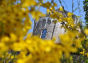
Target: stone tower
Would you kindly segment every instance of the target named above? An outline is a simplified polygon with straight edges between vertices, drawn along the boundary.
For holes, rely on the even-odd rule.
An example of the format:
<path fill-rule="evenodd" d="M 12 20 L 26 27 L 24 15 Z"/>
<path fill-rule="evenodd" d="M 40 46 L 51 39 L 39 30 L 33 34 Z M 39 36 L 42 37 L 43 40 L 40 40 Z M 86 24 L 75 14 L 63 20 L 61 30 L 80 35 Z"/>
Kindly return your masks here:
<path fill-rule="evenodd" d="M 55 19 L 53 19 L 49 17 L 41 17 L 38 22 L 35 22 L 34 24 L 33 35 L 39 35 L 41 37 L 39 38 L 50 40 L 53 38 L 56 38 L 56 43 L 59 43 L 60 39 L 59 41 L 59 35 L 65 33 L 65 29 L 61 27 L 62 25 L 62 23 L 60 22 L 54 23 Z M 78 21 L 77 17 L 74 15 L 73 16 L 74 22 L 77 23 Z M 64 16 L 64 13 L 63 14 Z"/>

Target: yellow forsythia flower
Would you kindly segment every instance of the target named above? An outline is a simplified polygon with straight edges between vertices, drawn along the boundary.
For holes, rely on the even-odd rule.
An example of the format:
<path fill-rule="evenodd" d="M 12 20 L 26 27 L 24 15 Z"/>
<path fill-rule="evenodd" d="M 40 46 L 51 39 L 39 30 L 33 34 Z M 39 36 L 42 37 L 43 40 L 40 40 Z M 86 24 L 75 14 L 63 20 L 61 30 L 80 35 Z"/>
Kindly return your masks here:
<path fill-rule="evenodd" d="M 88 56 L 88 51 L 86 54 L 87 58 Z"/>
<path fill-rule="evenodd" d="M 64 10 L 62 6 L 60 6 L 59 10 L 62 11 Z"/>
<path fill-rule="evenodd" d="M 87 36 L 88 34 L 88 29 L 85 29 L 84 31 L 86 34 Z"/>
<path fill-rule="evenodd" d="M 32 6 L 36 4 L 35 0 L 24 0 L 23 3 L 24 1 L 23 6 L 23 7 L 27 7 Z"/>
<path fill-rule="evenodd" d="M 71 17 L 73 14 L 69 12 L 68 11 L 67 16 Z"/>

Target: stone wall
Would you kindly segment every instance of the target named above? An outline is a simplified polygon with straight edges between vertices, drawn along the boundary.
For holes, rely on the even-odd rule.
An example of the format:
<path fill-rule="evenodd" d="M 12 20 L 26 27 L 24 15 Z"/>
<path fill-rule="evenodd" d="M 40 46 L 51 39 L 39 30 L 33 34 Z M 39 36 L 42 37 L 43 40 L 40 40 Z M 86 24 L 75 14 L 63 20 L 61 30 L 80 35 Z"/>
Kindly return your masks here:
<path fill-rule="evenodd" d="M 65 32 L 64 31 L 64 30 L 61 26 L 63 25 L 59 22 L 58 21 L 55 25 L 54 20 L 55 19 L 52 19 L 48 17 L 42 17 L 44 18 L 40 18 L 38 22 L 37 21 L 35 27 L 34 25 L 33 35 L 39 35 L 41 39 L 42 32 L 45 28 L 47 30 L 46 37 L 42 39 L 52 40 L 50 39 L 55 38 L 56 38 L 56 42 L 60 41 L 59 40 L 59 35 Z"/>
<path fill-rule="evenodd" d="M 54 38 L 56 38 L 56 43 L 59 43 L 60 41 L 59 36 L 60 34 L 64 34 L 65 33 L 65 29 L 63 27 L 62 29 L 62 24 L 59 22 L 58 21 L 55 25 L 54 21 L 56 20 L 49 17 L 43 17 L 41 18 L 40 18 L 38 22 L 35 22 L 33 33 L 33 35 L 39 35 L 40 37 L 40 38 L 48 40 L 50 40 Z M 74 15 L 73 14 L 74 23 L 76 24 L 78 21 L 77 17 Z M 44 32 L 43 30 L 46 29 L 48 31 L 46 32 L 44 37 L 41 35 L 44 35 L 43 31 Z M 42 36 L 42 37 L 41 38 L 41 36 Z"/>

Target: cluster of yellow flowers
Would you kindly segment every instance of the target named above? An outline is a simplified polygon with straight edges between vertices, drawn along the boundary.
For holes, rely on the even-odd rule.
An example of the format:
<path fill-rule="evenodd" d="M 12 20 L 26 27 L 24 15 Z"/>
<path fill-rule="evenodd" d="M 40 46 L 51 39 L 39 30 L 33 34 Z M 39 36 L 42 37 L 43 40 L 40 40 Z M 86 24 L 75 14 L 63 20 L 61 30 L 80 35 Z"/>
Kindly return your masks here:
<path fill-rule="evenodd" d="M 31 23 L 32 25 L 29 14 L 31 14 L 32 17 L 36 20 L 38 20 L 40 16 L 44 16 L 44 14 L 38 10 L 35 9 L 37 5 L 38 7 L 39 5 L 45 7 L 49 9 L 51 7 L 47 4 L 51 4 L 49 2 L 47 3 L 42 3 L 41 4 L 42 0 L 38 0 L 39 2 L 34 1 L 36 0 L 20 0 L 21 3 L 17 3 L 16 4 L 17 0 L 1 0 L 0 3 L 0 10 L 1 8 L 0 13 L 0 58 L 3 58 L 6 51 L 7 55 L 9 55 L 8 51 L 12 50 L 15 51 L 20 51 L 20 54 L 16 56 L 17 60 L 16 59 L 15 63 L 60 63 L 60 59 L 62 58 L 63 52 L 65 53 L 66 57 L 69 57 L 71 51 L 72 52 L 76 52 L 77 50 L 77 48 L 81 47 L 81 42 L 84 38 L 81 36 L 81 32 L 78 32 L 78 31 L 74 29 L 76 31 L 71 30 L 71 32 L 68 28 L 66 34 L 60 36 L 61 42 L 60 44 L 55 44 L 54 41 L 56 40 L 43 40 L 36 36 L 31 36 L 31 34 L 27 34 L 28 30 L 31 29 Z M 67 24 L 72 26 L 73 27 L 74 27 L 72 23 L 73 23 L 72 17 L 70 17 L 71 15 L 71 13 L 68 13 L 68 17 L 64 18 L 63 16 L 61 13 L 53 11 L 56 13 L 53 13 L 51 17 L 53 18 L 57 18 L 60 22 L 60 20 L 63 21 L 63 20 L 65 21 L 64 19 L 66 19 Z M 64 20 L 60 19 L 58 19 L 61 18 L 63 18 L 63 19 Z M 54 2 L 55 6 L 57 5 Z M 60 16 L 60 17 L 58 18 L 58 16 Z M 14 56 L 10 57 L 13 58 L 13 57 Z M 48 5 L 43 5 L 46 4 Z"/>
<path fill-rule="evenodd" d="M 80 52 L 80 54 L 84 55 L 82 56 L 87 56 L 88 58 L 88 53 L 83 47 L 83 51 Z"/>
<path fill-rule="evenodd" d="M 74 27 L 75 26 L 74 19 L 72 18 L 73 13 L 69 12 L 68 13 L 65 13 L 66 11 L 64 10 L 63 7 L 61 7 L 58 9 L 58 11 L 54 10 L 54 9 L 50 9 L 51 12 L 51 15 L 50 16 L 53 18 L 58 20 L 59 22 L 66 22 L 67 24 L 66 25 L 71 27 Z M 63 15 L 64 12 L 64 15 Z M 60 11 L 58 12 L 58 11 Z M 53 13 L 52 12 L 53 12 Z M 65 26 L 66 27 L 66 26 Z"/>

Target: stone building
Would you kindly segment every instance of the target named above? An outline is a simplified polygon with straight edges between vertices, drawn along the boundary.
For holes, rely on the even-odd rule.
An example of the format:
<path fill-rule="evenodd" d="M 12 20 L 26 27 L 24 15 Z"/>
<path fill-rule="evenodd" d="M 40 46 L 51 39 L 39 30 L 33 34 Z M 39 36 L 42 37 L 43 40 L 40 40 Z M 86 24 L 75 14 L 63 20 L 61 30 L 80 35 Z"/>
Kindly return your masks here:
<path fill-rule="evenodd" d="M 56 43 L 59 43 L 60 39 L 59 41 L 59 35 L 65 33 L 65 29 L 61 27 L 62 25 L 62 23 L 60 22 L 55 23 L 57 24 L 54 23 L 55 19 L 53 19 L 48 16 L 49 17 L 41 17 L 38 22 L 35 22 L 34 24 L 33 35 L 39 35 L 40 37 L 40 38 L 48 40 L 51 40 L 52 38 L 56 38 Z M 77 23 L 78 22 L 78 18 L 74 15 L 73 16 L 74 22 Z M 67 10 L 66 13 L 68 13 Z M 65 13 L 62 14 L 65 15 Z M 59 10 L 58 12 L 60 12 Z"/>

